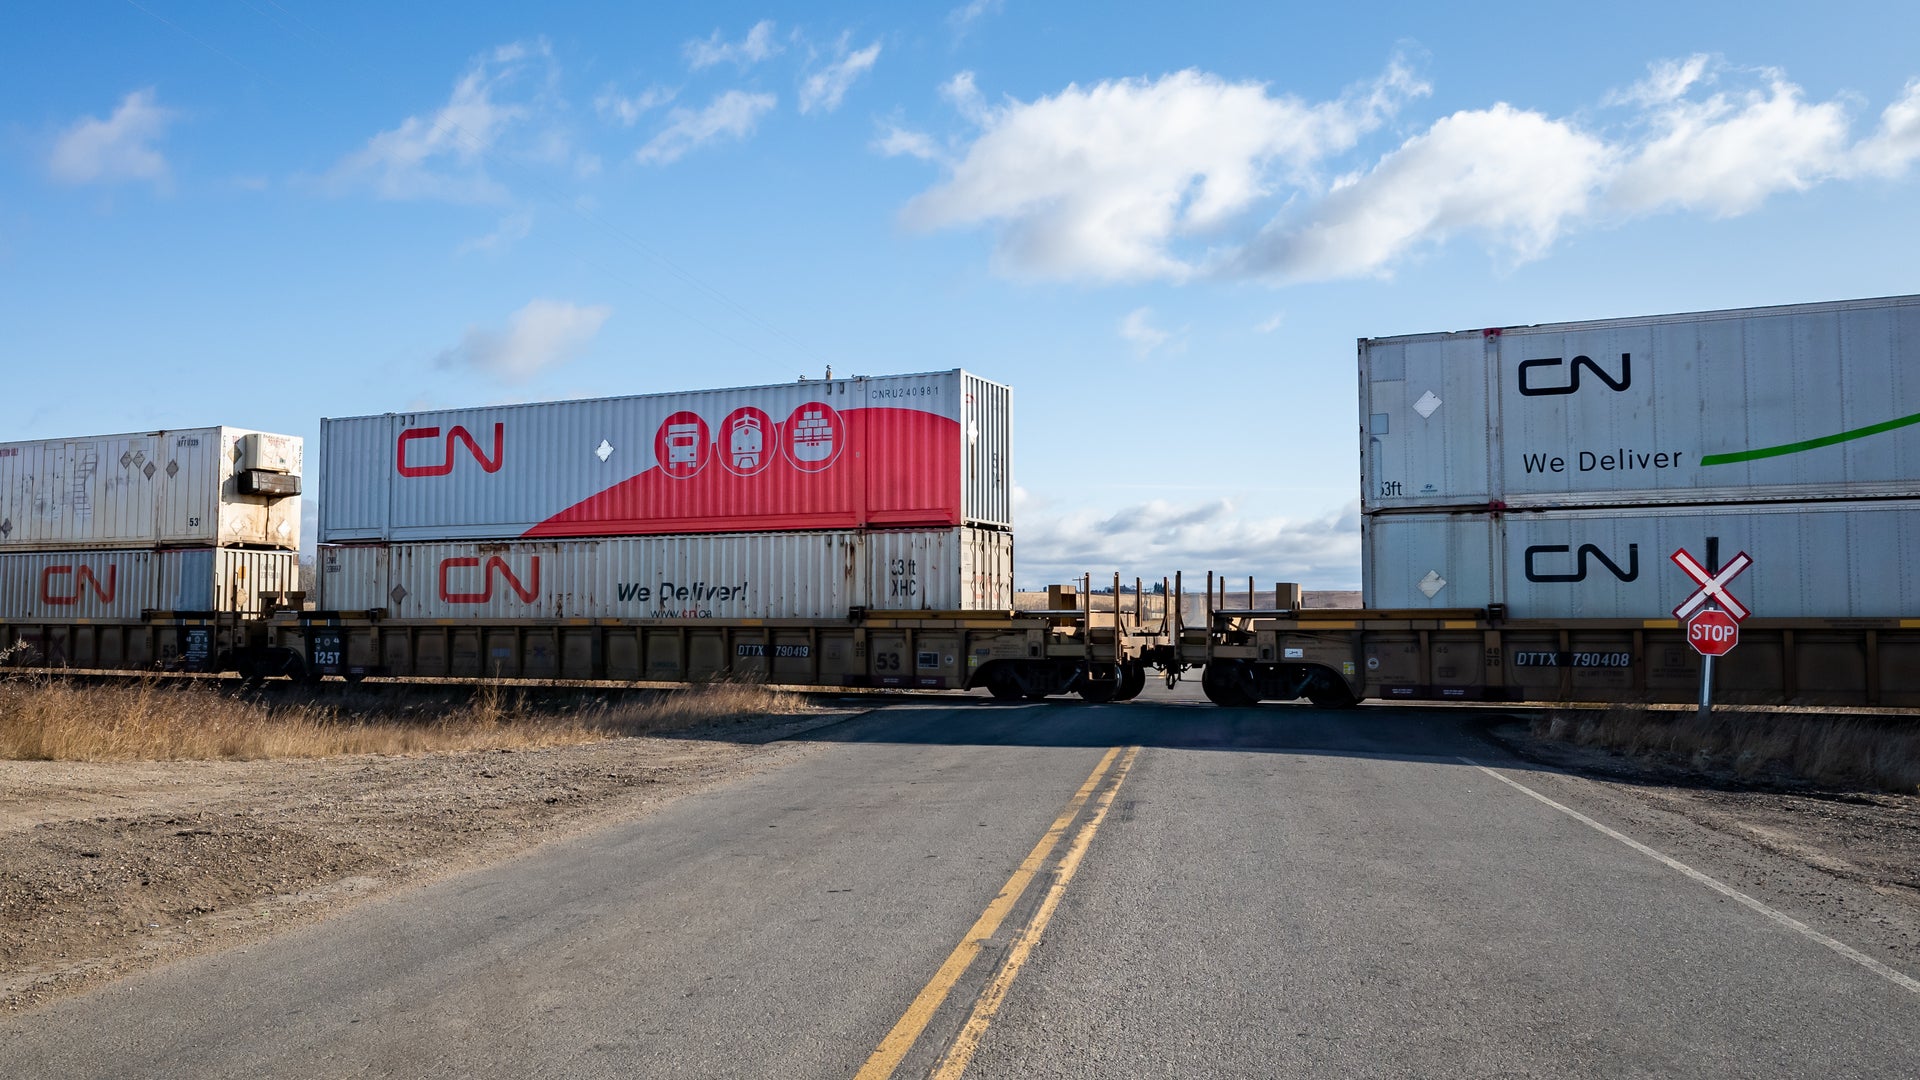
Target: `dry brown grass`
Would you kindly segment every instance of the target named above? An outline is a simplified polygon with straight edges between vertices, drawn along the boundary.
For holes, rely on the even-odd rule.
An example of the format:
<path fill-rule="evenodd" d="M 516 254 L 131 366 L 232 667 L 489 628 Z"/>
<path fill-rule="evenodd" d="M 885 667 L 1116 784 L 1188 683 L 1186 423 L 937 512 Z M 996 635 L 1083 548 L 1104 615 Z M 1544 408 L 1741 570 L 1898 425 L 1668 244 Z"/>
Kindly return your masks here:
<path fill-rule="evenodd" d="M 1835 787 L 1862 787 L 1905 793 L 1920 793 L 1920 724 L 1896 718 L 1832 716 L 1790 712 L 1715 711 L 1704 723 L 1695 711 L 1652 710 L 1638 706 L 1614 706 L 1604 710 L 1558 711 L 1533 721 L 1534 734 L 1582 745 L 1612 749 L 1634 756 L 1680 762 L 1703 772 L 1728 772 L 1744 778 L 1787 777 Z"/>
<path fill-rule="evenodd" d="M 737 717 L 802 712 L 807 708 L 801 696 L 754 685 L 720 683 L 674 691 L 655 691 L 553 706 L 534 702 L 522 693 L 485 686 L 472 694 L 393 702 L 360 695 L 276 701 L 228 694 L 207 686 L 149 682 L 126 685 L 93 685 L 57 678 L 0 680 L 0 759 L 95 761 L 316 758 L 350 754 L 393 754 L 488 749 L 515 749 L 578 744 L 678 729 Z"/>

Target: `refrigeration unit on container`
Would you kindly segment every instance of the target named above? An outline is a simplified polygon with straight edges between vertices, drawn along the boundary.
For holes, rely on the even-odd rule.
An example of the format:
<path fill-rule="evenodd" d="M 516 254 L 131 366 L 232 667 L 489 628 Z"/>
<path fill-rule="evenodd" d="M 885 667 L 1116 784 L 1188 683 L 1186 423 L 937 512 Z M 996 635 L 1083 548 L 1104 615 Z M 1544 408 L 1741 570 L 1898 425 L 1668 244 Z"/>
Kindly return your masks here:
<path fill-rule="evenodd" d="M 1757 618 L 1920 618 L 1920 500 L 1872 500 L 1845 503 L 1757 504 L 1681 508 L 1668 506 L 1540 512 L 1375 514 L 1363 517 L 1364 606 L 1377 609 L 1480 608 L 1502 603 L 1512 619 L 1672 619 L 1672 610 L 1693 592 L 1696 583 L 1670 560 L 1682 548 L 1701 565 L 1724 565 L 1742 552 L 1754 561 L 1728 588 Z"/>
<path fill-rule="evenodd" d="M 523 539 L 857 528 L 1011 527 L 1011 405 L 1009 388 L 956 370 L 925 374 L 850 378 L 756 387 L 322 420 L 319 542 Z"/>
<path fill-rule="evenodd" d="M 293 552 L 219 548 L 187 548 L 131 551 L 81 550 L 62 552 L 0 552 L 0 621 L 138 620 L 151 611 L 261 613 L 260 593 L 293 591 L 299 588 L 298 554 Z"/>
<path fill-rule="evenodd" d="M 302 439 L 226 426 L 78 438 L 0 443 L 0 551 L 61 550 L 177 546 L 240 546 L 297 550 L 300 544 Z"/>
<path fill-rule="evenodd" d="M 1920 296 L 1887 298 L 1360 340 L 1363 508 L 1367 513 L 1446 507 L 1548 507 L 1920 496 Z"/>
<path fill-rule="evenodd" d="M 319 608 L 336 611 L 383 610 L 389 619 L 632 619 L 693 618 L 846 619 L 854 608 L 931 611 L 1010 610 L 1013 605 L 1013 539 L 1008 532 L 963 527 L 949 529 L 681 535 L 554 541 L 452 541 L 386 545 L 322 545 L 318 557 Z"/>

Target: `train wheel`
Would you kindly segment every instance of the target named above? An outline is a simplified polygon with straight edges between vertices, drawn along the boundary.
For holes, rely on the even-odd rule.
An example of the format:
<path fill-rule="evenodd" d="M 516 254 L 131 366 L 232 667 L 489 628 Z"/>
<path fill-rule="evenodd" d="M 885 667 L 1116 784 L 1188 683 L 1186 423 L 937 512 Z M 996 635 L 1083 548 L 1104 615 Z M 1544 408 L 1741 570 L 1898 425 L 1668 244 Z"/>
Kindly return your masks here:
<path fill-rule="evenodd" d="M 1117 690 L 1113 697 L 1113 701 L 1124 701 L 1133 699 L 1143 691 L 1147 677 L 1145 666 L 1137 661 L 1124 665 L 1120 673 Z"/>
<path fill-rule="evenodd" d="M 1205 666 L 1202 673 L 1202 688 L 1209 701 L 1223 707 L 1244 707 L 1257 704 L 1257 699 L 1248 694 L 1242 686 L 1238 668 L 1227 663 L 1216 661 Z"/>
<path fill-rule="evenodd" d="M 1020 700 L 1026 693 L 1017 676 L 1011 669 L 1002 666 L 990 671 L 985 681 L 987 688 L 994 699 L 1002 701 L 1011 701 Z"/>

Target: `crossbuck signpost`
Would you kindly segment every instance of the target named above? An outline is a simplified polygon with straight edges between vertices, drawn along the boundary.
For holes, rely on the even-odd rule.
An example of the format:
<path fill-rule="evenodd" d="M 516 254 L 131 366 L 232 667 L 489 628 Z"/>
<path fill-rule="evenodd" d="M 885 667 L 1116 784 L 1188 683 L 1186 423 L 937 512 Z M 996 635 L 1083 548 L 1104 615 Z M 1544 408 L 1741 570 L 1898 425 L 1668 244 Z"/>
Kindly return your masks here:
<path fill-rule="evenodd" d="M 1672 561 L 1696 583 L 1697 589 L 1673 611 L 1675 618 L 1685 621 L 1688 643 L 1703 657 L 1699 709 L 1703 721 L 1710 714 L 1713 664 L 1715 657 L 1724 655 L 1738 644 L 1739 624 L 1752 613 L 1725 588 L 1730 581 L 1752 565 L 1752 559 L 1743 551 L 1717 571 L 1704 567 L 1683 548 L 1672 554 Z"/>

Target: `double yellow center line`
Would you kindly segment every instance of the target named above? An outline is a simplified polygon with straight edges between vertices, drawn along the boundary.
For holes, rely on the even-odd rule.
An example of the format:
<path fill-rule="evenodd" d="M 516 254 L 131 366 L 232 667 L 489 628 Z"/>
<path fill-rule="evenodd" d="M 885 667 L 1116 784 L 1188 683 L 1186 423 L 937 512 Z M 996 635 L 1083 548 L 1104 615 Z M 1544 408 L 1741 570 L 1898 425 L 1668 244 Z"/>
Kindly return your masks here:
<path fill-rule="evenodd" d="M 855 1080 L 880 1080 L 891 1077 L 980 952 L 1028 890 L 1089 800 L 1095 805 L 1054 868 L 1052 885 L 1009 949 L 1005 959 L 976 1000 L 968 1020 L 932 1074 L 942 1080 L 952 1080 L 962 1075 L 1011 985 L 1045 929 L 1141 749 L 1136 747 L 1109 749 L 1060 814 L 858 1072 Z"/>

